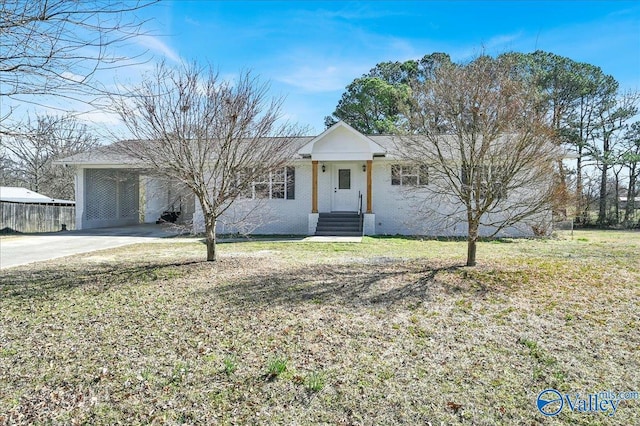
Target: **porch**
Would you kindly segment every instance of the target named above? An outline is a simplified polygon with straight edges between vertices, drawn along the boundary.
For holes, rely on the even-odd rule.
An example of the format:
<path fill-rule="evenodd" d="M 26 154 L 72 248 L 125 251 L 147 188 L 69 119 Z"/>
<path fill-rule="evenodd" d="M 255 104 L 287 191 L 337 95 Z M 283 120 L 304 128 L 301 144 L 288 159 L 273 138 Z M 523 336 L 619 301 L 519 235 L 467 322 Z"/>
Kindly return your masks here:
<path fill-rule="evenodd" d="M 309 142 L 298 151 L 300 155 L 311 160 L 311 211 L 309 215 L 309 235 L 375 235 L 375 216 L 373 210 L 373 189 L 374 157 L 382 157 L 387 152 L 382 147 L 343 122 L 340 122 Z"/>

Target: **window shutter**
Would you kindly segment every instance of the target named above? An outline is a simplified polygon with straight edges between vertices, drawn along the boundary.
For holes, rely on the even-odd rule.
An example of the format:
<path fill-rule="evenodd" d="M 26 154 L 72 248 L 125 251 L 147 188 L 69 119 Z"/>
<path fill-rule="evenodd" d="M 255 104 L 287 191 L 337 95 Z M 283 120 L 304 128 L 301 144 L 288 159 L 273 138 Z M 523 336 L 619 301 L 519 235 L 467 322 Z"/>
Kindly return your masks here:
<path fill-rule="evenodd" d="M 419 184 L 422 185 L 428 185 L 429 180 L 428 177 L 428 166 L 423 164 L 419 166 Z"/>
<path fill-rule="evenodd" d="M 295 167 L 286 167 L 286 199 L 292 200 L 295 199 Z"/>

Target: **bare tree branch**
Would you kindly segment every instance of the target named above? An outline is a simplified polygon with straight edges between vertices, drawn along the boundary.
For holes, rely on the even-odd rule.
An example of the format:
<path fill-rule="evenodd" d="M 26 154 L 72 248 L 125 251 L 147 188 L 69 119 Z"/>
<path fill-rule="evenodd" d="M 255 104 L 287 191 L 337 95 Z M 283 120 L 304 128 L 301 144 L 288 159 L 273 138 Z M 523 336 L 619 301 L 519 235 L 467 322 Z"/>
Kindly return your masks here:
<path fill-rule="evenodd" d="M 37 103 L 40 95 L 53 96 L 82 100 L 84 95 L 95 95 L 104 91 L 94 77 L 98 71 L 120 66 L 141 59 L 144 53 L 139 53 L 133 58 L 118 52 L 127 42 L 141 34 L 141 27 L 145 22 L 136 13 L 159 0 L 123 0 L 119 1 L 105 0 L 78 1 L 64 0 L 0 0 L 0 90 L 0 98 L 16 98 L 22 101 Z M 3 123 L 11 112 L 4 110 Z"/>
<path fill-rule="evenodd" d="M 203 68 L 194 64 L 173 70 L 162 63 L 148 79 L 133 91 L 134 95 L 112 97 L 114 108 L 137 140 L 119 143 L 116 148 L 138 163 L 183 184 L 193 192 L 202 210 L 207 240 L 207 260 L 215 260 L 216 225 L 219 219 L 253 182 L 266 174 L 274 172 L 286 166 L 295 153 L 294 139 L 301 133 L 296 127 L 280 120 L 282 98 L 268 97 L 269 86 L 248 72 L 243 72 L 236 82 L 222 81 L 211 68 Z"/>
<path fill-rule="evenodd" d="M 476 263 L 476 243 L 482 231 L 486 235 L 494 235 L 524 220 L 547 212 L 553 197 L 554 165 L 560 157 L 554 134 L 544 115 L 536 106 L 536 92 L 529 86 L 511 76 L 511 65 L 504 60 L 481 57 L 466 65 L 445 65 L 436 70 L 432 79 L 413 86 L 412 127 L 416 129 L 415 134 L 403 136 L 396 149 L 407 162 L 429 168 L 429 184 L 416 189 L 415 196 L 429 202 L 422 205 L 425 211 L 431 206 L 453 205 L 452 210 L 436 210 L 449 223 L 465 223 L 468 233 L 467 265 L 472 266 Z"/>
<path fill-rule="evenodd" d="M 12 185 L 24 186 L 37 192 L 41 192 L 51 197 L 69 199 L 74 199 L 74 179 L 75 171 L 61 166 L 53 165 L 54 160 L 72 155 L 94 148 L 99 145 L 97 140 L 89 131 L 86 125 L 82 124 L 73 116 L 55 116 L 46 115 L 37 117 L 34 121 L 28 120 L 18 134 L 0 136 L 0 141 L 9 162 L 6 166 L 11 169 Z"/>

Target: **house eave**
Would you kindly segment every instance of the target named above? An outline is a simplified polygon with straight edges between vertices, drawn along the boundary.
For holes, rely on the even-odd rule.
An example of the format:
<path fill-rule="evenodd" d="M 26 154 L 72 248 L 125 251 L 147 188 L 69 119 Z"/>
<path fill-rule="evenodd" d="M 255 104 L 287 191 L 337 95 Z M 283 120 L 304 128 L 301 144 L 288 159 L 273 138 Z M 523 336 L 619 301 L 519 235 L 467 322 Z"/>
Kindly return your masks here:
<path fill-rule="evenodd" d="M 328 135 L 341 129 L 346 129 L 346 131 L 352 134 L 356 139 L 365 144 L 369 150 L 358 152 L 363 155 L 355 160 L 363 160 L 370 159 L 376 155 L 385 154 L 386 150 L 384 148 L 367 136 L 361 133 L 343 121 L 339 121 L 319 135 L 314 138 L 297 151 L 300 156 L 309 156 L 314 160 L 323 161 L 327 161 L 329 160 L 320 155 L 321 154 L 313 151 L 316 143 L 326 138 Z M 353 156 L 354 153 L 339 151 L 333 153 L 336 159 L 345 155 L 348 156 Z M 352 158 L 342 158 L 344 161 Z"/>

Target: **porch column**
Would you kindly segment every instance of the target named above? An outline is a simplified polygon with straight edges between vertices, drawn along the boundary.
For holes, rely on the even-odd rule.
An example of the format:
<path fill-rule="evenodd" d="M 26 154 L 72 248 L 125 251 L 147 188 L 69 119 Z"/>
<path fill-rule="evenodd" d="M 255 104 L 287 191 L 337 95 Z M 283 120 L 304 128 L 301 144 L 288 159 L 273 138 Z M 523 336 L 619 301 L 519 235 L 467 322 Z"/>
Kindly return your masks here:
<path fill-rule="evenodd" d="M 318 213 L 318 161 L 313 159 L 312 164 L 312 213 Z"/>
<path fill-rule="evenodd" d="M 85 229 L 85 223 L 84 216 L 86 201 L 84 196 L 85 192 L 85 169 L 79 166 L 75 166 L 76 168 L 75 183 L 75 198 L 76 202 L 75 207 L 75 227 L 72 229 L 80 230 Z"/>
<path fill-rule="evenodd" d="M 366 213 L 370 214 L 371 212 L 372 214 L 372 160 L 367 160 L 366 162 L 367 174 L 367 198 Z"/>

